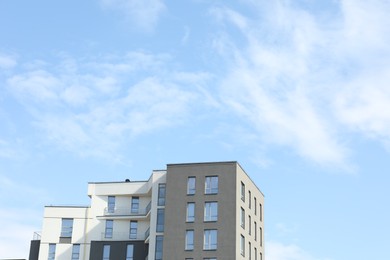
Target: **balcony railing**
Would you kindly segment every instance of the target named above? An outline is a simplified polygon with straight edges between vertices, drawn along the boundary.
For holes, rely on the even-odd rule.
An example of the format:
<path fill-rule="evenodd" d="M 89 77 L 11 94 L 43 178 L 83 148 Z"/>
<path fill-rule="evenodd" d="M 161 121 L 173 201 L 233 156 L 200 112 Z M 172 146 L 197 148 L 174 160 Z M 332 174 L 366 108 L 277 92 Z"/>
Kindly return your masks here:
<path fill-rule="evenodd" d="M 150 228 L 148 228 L 145 233 L 145 240 L 147 240 L 150 235 Z"/>
<path fill-rule="evenodd" d="M 151 202 L 149 202 L 145 209 L 133 209 L 129 207 L 122 207 L 111 209 L 113 208 L 105 208 L 104 211 L 104 215 L 107 216 L 145 216 L 150 212 L 151 208 Z"/>
<path fill-rule="evenodd" d="M 41 240 L 41 234 L 38 230 L 37 232 L 34 232 L 33 236 L 33 240 Z"/>
<path fill-rule="evenodd" d="M 145 237 L 138 233 L 136 237 L 131 237 L 129 233 L 130 232 L 117 232 L 109 233 L 112 235 L 109 237 L 107 237 L 105 232 L 102 232 L 101 235 L 101 240 L 106 241 L 126 240 L 145 240 Z"/>

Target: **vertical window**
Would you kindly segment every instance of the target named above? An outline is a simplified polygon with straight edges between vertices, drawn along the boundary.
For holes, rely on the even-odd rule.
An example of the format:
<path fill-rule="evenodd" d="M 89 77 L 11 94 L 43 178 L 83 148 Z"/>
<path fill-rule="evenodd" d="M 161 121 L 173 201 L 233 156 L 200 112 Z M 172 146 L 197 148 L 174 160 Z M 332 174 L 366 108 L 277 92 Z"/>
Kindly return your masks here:
<path fill-rule="evenodd" d="M 133 260 L 134 246 L 135 245 L 129 245 L 131 244 L 127 245 L 126 258 L 126 260 Z"/>
<path fill-rule="evenodd" d="M 259 235 L 260 246 L 262 246 L 262 242 L 263 240 L 262 236 L 263 238 L 262 229 L 260 226 L 259 232 L 260 230 Z"/>
<path fill-rule="evenodd" d="M 217 230 L 205 230 L 204 233 L 204 244 L 203 249 L 206 250 L 216 250 L 217 248 Z"/>
<path fill-rule="evenodd" d="M 218 176 L 208 176 L 210 177 L 206 177 L 205 182 L 205 194 L 217 194 L 218 192 Z"/>
<path fill-rule="evenodd" d="M 248 191 L 248 198 L 249 208 L 251 208 L 251 191 Z"/>
<path fill-rule="evenodd" d="M 112 238 L 113 236 L 113 220 L 106 220 L 105 233 L 105 238 Z"/>
<path fill-rule="evenodd" d="M 63 218 L 62 221 L 61 235 L 59 236 L 64 237 L 72 237 L 73 221 L 73 219 Z"/>
<path fill-rule="evenodd" d="M 254 198 L 254 210 L 256 216 L 257 214 L 257 200 L 255 196 Z"/>
<path fill-rule="evenodd" d="M 103 258 L 101 259 L 105 260 L 109 260 L 110 258 L 110 245 L 103 245 Z"/>
<path fill-rule="evenodd" d="M 196 178 L 194 177 L 188 177 L 187 184 L 187 193 L 188 195 L 192 195 L 195 194 L 196 186 Z"/>
<path fill-rule="evenodd" d="M 74 244 L 72 248 L 72 258 L 70 259 L 75 260 L 79 260 L 80 250 L 80 244 Z"/>
<path fill-rule="evenodd" d="M 260 251 L 260 259 L 258 260 L 262 260 L 263 258 L 262 257 L 262 253 Z"/>
<path fill-rule="evenodd" d="M 193 250 L 194 248 L 194 230 L 188 230 L 186 231 L 185 244 L 185 250 Z"/>
<path fill-rule="evenodd" d="M 164 209 L 158 209 L 157 212 L 157 221 L 156 232 L 164 232 Z"/>
<path fill-rule="evenodd" d="M 163 257 L 163 236 L 159 235 L 156 236 L 155 253 L 155 260 L 161 260 L 163 259 L 162 255 Z"/>
<path fill-rule="evenodd" d="M 241 227 L 245 229 L 245 211 L 242 207 L 241 210 Z"/>
<path fill-rule="evenodd" d="M 57 244 L 49 244 L 48 259 L 49 260 L 53 260 L 55 259 L 56 245 Z"/>
<path fill-rule="evenodd" d="M 258 259 L 257 256 L 257 249 L 255 246 L 254 251 L 254 259 L 257 260 Z"/>
<path fill-rule="evenodd" d="M 165 206 L 165 201 L 166 189 L 166 185 L 165 183 L 161 183 L 160 185 L 159 183 L 158 196 L 158 206 Z"/>
<path fill-rule="evenodd" d="M 137 235 L 138 223 L 137 221 L 130 221 L 130 227 L 129 238 L 132 239 L 137 239 Z"/>
<path fill-rule="evenodd" d="M 204 212 L 204 221 L 217 221 L 218 217 L 218 202 L 207 202 L 205 203 Z"/>
<path fill-rule="evenodd" d="M 115 209 L 115 196 L 108 196 L 107 207 L 107 212 L 110 213 L 114 213 Z"/>
<path fill-rule="evenodd" d="M 248 230 L 250 236 L 251 234 L 251 217 L 252 216 L 248 215 Z"/>
<path fill-rule="evenodd" d="M 254 240 L 257 241 L 257 223 L 258 222 L 254 221 Z"/>
<path fill-rule="evenodd" d="M 195 203 L 189 202 L 191 203 L 187 203 L 187 214 L 186 221 L 189 222 L 194 222 L 195 214 Z"/>
<path fill-rule="evenodd" d="M 262 222 L 262 205 L 260 202 L 259 207 L 260 222 L 261 220 Z"/>
<path fill-rule="evenodd" d="M 248 250 L 249 260 L 251 260 L 251 242 L 249 242 L 248 245 Z"/>
<path fill-rule="evenodd" d="M 137 213 L 138 215 L 139 211 L 139 197 L 132 197 L 131 206 L 131 213 Z"/>
<path fill-rule="evenodd" d="M 241 184 L 241 200 L 245 202 L 245 185 L 242 181 Z"/>
<path fill-rule="evenodd" d="M 241 236 L 241 240 L 240 247 L 241 255 L 244 256 L 245 256 L 245 238 L 242 234 Z"/>

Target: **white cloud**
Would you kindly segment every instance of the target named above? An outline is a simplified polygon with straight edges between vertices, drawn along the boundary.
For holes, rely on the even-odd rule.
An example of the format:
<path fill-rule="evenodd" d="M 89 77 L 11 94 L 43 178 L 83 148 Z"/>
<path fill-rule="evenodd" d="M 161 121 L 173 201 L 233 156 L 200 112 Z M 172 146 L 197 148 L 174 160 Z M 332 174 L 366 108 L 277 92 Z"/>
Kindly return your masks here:
<path fill-rule="evenodd" d="M 162 13 L 165 11 L 166 7 L 162 0 L 101 0 L 100 2 L 104 8 L 112 9 L 123 13 L 129 21 L 134 22 L 138 26 L 143 29 L 149 31 L 155 27 Z"/>
<path fill-rule="evenodd" d="M 270 242 L 266 242 L 266 257 L 264 257 L 268 260 L 330 260 L 330 258 L 321 258 L 315 257 L 298 246 L 294 244 L 290 244 L 288 245 L 278 242 L 274 241 L 268 241 Z"/>
<path fill-rule="evenodd" d="M 17 65 L 17 61 L 16 61 L 15 57 L 6 54 L 0 53 L 0 69 L 10 69 L 16 66 Z"/>

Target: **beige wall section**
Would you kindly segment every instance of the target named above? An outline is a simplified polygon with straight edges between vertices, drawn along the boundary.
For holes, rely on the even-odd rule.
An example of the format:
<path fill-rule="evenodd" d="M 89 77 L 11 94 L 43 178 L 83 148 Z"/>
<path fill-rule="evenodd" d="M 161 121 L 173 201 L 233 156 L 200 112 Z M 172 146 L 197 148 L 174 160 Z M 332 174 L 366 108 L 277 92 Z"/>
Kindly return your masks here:
<path fill-rule="evenodd" d="M 223 162 L 219 163 L 179 164 L 167 165 L 167 172 L 166 214 L 165 223 L 165 229 L 163 251 L 163 255 L 164 259 L 184 259 L 186 258 L 203 259 L 203 257 L 216 257 L 219 259 L 230 259 L 235 253 L 236 248 L 234 247 L 236 238 L 235 230 L 236 224 L 236 216 L 234 213 L 236 209 L 236 176 L 236 162 Z M 203 233 L 205 229 L 218 229 L 218 246 L 216 251 L 203 251 Z M 218 201 L 218 221 L 214 222 L 204 222 L 204 203 L 210 201 Z M 206 176 L 218 176 L 219 184 L 218 194 L 214 195 L 206 195 L 204 189 Z M 194 251 L 185 251 L 185 232 L 190 229 L 194 229 Z M 195 202 L 195 223 L 186 223 L 186 206 L 188 202 Z M 191 176 L 196 176 L 196 191 L 195 195 L 187 195 L 187 179 Z"/>

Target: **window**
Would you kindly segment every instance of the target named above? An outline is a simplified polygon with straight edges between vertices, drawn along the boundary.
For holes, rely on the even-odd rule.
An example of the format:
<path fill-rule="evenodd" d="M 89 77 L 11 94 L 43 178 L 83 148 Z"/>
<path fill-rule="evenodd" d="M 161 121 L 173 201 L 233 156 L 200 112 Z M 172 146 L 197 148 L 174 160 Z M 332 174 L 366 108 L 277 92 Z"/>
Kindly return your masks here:
<path fill-rule="evenodd" d="M 137 221 L 130 221 L 130 227 L 129 238 L 132 239 L 137 239 L 137 235 L 138 223 Z"/>
<path fill-rule="evenodd" d="M 72 248 L 72 260 L 79 260 L 80 250 L 80 244 L 74 244 Z"/>
<path fill-rule="evenodd" d="M 57 244 L 49 244 L 48 259 L 49 260 L 53 260 L 55 259 L 56 245 Z"/>
<path fill-rule="evenodd" d="M 248 243 L 248 248 L 249 260 L 251 260 L 251 242 Z"/>
<path fill-rule="evenodd" d="M 254 212 L 256 216 L 257 214 L 257 200 L 255 196 L 254 198 Z"/>
<path fill-rule="evenodd" d="M 139 197 L 132 197 L 131 206 L 131 213 L 137 213 L 138 215 L 139 211 Z"/>
<path fill-rule="evenodd" d="M 203 249 L 206 250 L 216 250 L 217 248 L 217 230 L 205 230 L 204 233 L 204 244 Z"/>
<path fill-rule="evenodd" d="M 262 246 L 262 239 L 263 241 L 262 236 L 262 229 L 260 226 L 259 232 L 260 230 L 259 235 L 260 246 Z"/>
<path fill-rule="evenodd" d="M 126 260 L 133 260 L 134 246 L 135 245 L 129 245 L 131 244 L 127 245 L 126 258 Z"/>
<path fill-rule="evenodd" d="M 191 203 L 187 203 L 187 214 L 186 221 L 189 222 L 194 222 L 195 214 L 195 203 L 189 202 Z"/>
<path fill-rule="evenodd" d="M 204 221 L 217 221 L 218 217 L 218 202 L 207 202 L 205 203 L 204 212 Z"/>
<path fill-rule="evenodd" d="M 113 220 L 106 220 L 105 233 L 105 238 L 112 238 L 113 234 Z"/>
<path fill-rule="evenodd" d="M 251 234 L 251 217 L 249 214 L 248 219 L 248 232 L 250 236 Z"/>
<path fill-rule="evenodd" d="M 73 221 L 73 219 L 62 218 L 62 224 L 61 233 L 60 237 L 72 237 Z"/>
<path fill-rule="evenodd" d="M 110 213 L 114 213 L 115 209 L 115 196 L 108 196 L 107 207 L 107 212 Z"/>
<path fill-rule="evenodd" d="M 257 249 L 255 246 L 254 251 L 254 257 L 255 255 L 254 259 L 257 260 Z"/>
<path fill-rule="evenodd" d="M 208 176 L 210 177 L 206 177 L 205 184 L 205 194 L 217 194 L 218 192 L 218 176 Z"/>
<path fill-rule="evenodd" d="M 165 183 L 161 183 L 160 185 L 159 183 L 158 196 L 158 206 L 165 206 L 165 201 L 166 189 L 166 185 Z"/>
<path fill-rule="evenodd" d="M 191 195 L 195 194 L 196 186 L 196 178 L 194 177 L 188 177 L 187 186 L 187 195 Z"/>
<path fill-rule="evenodd" d="M 262 222 L 262 205 L 260 202 L 259 207 L 260 222 L 261 220 Z"/>
<path fill-rule="evenodd" d="M 241 236 L 241 245 L 240 243 L 241 249 L 240 247 L 241 255 L 244 256 L 245 256 L 245 238 L 242 234 Z"/>
<path fill-rule="evenodd" d="M 241 210 L 241 227 L 245 229 L 245 211 L 242 207 Z"/>
<path fill-rule="evenodd" d="M 164 232 L 164 209 L 158 209 L 157 212 L 157 221 L 156 232 Z"/>
<path fill-rule="evenodd" d="M 159 235 L 156 236 L 155 253 L 155 260 L 162 260 L 163 258 L 162 259 L 163 251 L 163 236 Z"/>
<path fill-rule="evenodd" d="M 245 185 L 242 181 L 241 184 L 241 200 L 245 202 Z"/>
<path fill-rule="evenodd" d="M 249 208 L 251 208 L 251 191 L 248 191 L 248 198 Z"/>
<path fill-rule="evenodd" d="M 254 221 L 254 240 L 257 241 L 257 223 L 258 222 Z"/>
<path fill-rule="evenodd" d="M 193 250 L 194 248 L 194 230 L 188 230 L 186 231 L 185 244 L 185 250 Z"/>
<path fill-rule="evenodd" d="M 263 258 L 262 257 L 262 253 L 260 251 L 260 259 L 258 260 L 262 260 Z"/>
<path fill-rule="evenodd" d="M 103 258 L 101 259 L 105 260 L 109 260 L 110 258 L 110 245 L 103 245 Z"/>

